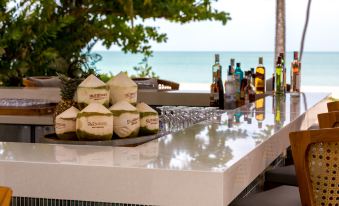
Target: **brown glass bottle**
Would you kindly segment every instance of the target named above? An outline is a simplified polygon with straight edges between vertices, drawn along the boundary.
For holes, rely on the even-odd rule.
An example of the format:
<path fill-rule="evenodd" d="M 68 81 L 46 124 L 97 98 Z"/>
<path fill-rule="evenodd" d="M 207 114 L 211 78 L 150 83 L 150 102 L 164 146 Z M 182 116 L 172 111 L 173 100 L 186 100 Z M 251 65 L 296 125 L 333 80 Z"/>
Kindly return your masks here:
<path fill-rule="evenodd" d="M 300 70 L 301 64 L 298 59 L 298 52 L 295 51 L 294 54 L 294 59 L 292 63 L 291 64 L 291 93 L 298 95 L 300 91 Z"/>
<path fill-rule="evenodd" d="M 263 57 L 259 57 L 259 64 L 256 69 L 255 78 L 255 90 L 257 94 L 260 94 L 265 93 L 265 67 L 263 65 Z"/>
<path fill-rule="evenodd" d="M 217 107 L 218 107 L 221 109 L 225 108 L 224 107 L 224 91 L 223 86 L 221 72 L 222 74 L 222 68 L 219 62 L 219 56 L 217 53 L 215 56 L 215 63 L 212 67 L 212 71 L 213 73 L 212 78 L 213 78 L 211 86 L 210 97 L 210 106 Z"/>

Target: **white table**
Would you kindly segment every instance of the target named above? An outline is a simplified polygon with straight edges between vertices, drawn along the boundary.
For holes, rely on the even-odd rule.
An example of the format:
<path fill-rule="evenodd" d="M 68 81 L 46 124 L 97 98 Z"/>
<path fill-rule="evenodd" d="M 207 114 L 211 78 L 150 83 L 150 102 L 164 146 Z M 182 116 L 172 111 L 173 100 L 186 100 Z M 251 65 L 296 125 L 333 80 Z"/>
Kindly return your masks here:
<path fill-rule="evenodd" d="M 172 205 L 177 206 L 186 205 L 209 205 L 222 206 L 227 205 L 237 196 L 282 153 L 289 146 L 288 133 L 295 130 L 306 129 L 315 122 L 317 113 L 326 112 L 326 106 L 325 101 L 327 94 L 308 93 L 303 97 L 293 100 L 287 95 L 285 104 L 280 104 L 280 109 L 272 108 L 273 97 L 265 97 L 265 108 L 261 113 L 265 112 L 265 118 L 260 129 L 255 116 L 256 112 L 253 103 L 233 111 L 227 112 L 214 121 L 201 123 L 179 132 L 174 133 L 136 147 L 113 147 L 14 143 L 4 142 L 0 143 L 0 185 L 10 186 L 14 192 L 14 196 L 104 202 L 157 205 Z M 278 122 L 277 113 L 281 114 Z"/>

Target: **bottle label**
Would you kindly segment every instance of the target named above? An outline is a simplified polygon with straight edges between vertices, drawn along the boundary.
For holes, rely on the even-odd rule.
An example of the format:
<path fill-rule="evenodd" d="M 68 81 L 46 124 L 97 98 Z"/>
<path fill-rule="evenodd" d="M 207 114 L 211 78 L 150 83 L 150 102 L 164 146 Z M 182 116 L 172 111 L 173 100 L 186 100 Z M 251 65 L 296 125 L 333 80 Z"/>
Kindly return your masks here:
<path fill-rule="evenodd" d="M 295 82 L 296 80 L 295 85 L 296 86 L 295 90 L 299 92 L 300 90 L 300 76 L 298 73 L 296 76 Z"/>

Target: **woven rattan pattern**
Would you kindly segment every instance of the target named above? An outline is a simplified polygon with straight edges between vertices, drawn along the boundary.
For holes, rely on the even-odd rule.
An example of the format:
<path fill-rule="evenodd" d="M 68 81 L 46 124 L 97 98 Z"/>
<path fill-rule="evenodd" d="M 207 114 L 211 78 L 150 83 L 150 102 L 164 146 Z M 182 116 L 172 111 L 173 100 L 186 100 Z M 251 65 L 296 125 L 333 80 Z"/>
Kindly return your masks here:
<path fill-rule="evenodd" d="M 339 206 L 339 150 L 339 143 L 333 142 L 327 143 L 319 143 L 310 145 L 308 156 L 310 175 L 313 191 L 313 195 L 317 206 Z"/>

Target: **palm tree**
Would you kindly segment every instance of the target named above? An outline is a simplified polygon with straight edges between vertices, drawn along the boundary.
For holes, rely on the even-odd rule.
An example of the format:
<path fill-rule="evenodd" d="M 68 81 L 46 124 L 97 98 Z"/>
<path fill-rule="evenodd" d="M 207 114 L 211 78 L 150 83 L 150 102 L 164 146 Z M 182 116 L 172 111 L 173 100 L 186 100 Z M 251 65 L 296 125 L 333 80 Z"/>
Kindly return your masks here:
<path fill-rule="evenodd" d="M 280 53 L 285 53 L 286 41 L 286 34 L 285 29 L 286 31 L 285 16 L 285 0 L 276 0 L 276 21 L 275 40 L 275 57 L 274 62 L 276 62 L 278 57 Z"/>

